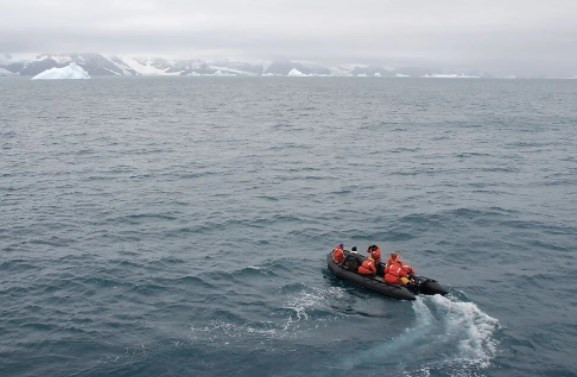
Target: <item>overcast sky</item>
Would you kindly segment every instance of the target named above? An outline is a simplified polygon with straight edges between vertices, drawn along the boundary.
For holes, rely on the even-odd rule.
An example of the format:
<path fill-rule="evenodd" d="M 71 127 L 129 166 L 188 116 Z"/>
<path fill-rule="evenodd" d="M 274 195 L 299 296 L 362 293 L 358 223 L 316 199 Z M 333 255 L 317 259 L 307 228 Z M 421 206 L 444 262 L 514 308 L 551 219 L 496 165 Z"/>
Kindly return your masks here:
<path fill-rule="evenodd" d="M 379 63 L 395 67 L 411 65 L 443 67 L 447 70 L 475 70 L 498 74 L 561 76 L 577 76 L 577 0 L 289 0 L 157 0 L 0 0 L 0 51 L 12 53 L 33 52 L 101 52 L 119 54 L 201 58 L 263 59 L 286 58 L 332 64 L 357 63 Z"/>

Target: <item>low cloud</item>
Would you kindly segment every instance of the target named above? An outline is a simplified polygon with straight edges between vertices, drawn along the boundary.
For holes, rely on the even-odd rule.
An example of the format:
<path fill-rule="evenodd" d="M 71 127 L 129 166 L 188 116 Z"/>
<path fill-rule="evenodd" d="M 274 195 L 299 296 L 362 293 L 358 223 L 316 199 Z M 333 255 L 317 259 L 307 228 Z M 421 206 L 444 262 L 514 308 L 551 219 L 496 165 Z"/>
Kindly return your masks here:
<path fill-rule="evenodd" d="M 481 70 L 498 74 L 514 74 L 538 76 L 564 76 L 577 74 L 577 2 L 566 0 L 531 2 L 521 1 L 403 0 L 315 1 L 285 0 L 251 1 L 228 0 L 222 1 L 145 0 L 135 1 L 103 0 L 99 1 L 21 0 L 17 2 L 0 0 L 0 52 L 82 52 L 93 51 L 109 53 L 159 55 L 192 58 L 274 59 L 278 56 L 329 63 L 380 63 L 396 65 L 436 65 L 447 68 Z"/>

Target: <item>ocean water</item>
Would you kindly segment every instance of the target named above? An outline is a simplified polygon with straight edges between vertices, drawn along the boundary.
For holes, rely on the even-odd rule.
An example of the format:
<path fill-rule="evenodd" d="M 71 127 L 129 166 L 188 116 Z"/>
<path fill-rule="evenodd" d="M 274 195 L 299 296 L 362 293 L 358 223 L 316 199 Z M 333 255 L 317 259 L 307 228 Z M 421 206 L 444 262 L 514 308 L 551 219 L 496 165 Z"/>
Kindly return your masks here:
<path fill-rule="evenodd" d="M 7 78 L 0 80 L 0 376 L 577 376 L 577 81 L 290 78 L 105 79 L 44 82 Z M 325 255 L 339 242 L 364 249 L 377 242 L 387 253 L 398 249 L 420 274 L 439 279 L 451 293 L 447 296 L 421 297 L 415 302 L 398 302 L 335 279 L 325 265 Z"/>

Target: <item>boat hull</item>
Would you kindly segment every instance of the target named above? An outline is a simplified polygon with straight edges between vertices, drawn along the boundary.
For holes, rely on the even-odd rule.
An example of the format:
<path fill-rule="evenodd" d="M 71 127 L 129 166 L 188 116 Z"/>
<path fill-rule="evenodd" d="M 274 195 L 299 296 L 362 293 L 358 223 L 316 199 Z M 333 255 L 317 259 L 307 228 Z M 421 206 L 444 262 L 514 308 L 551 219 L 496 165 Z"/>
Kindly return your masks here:
<path fill-rule="evenodd" d="M 371 276 L 361 275 L 355 272 L 347 270 L 333 261 L 330 252 L 327 256 L 327 265 L 330 271 L 337 277 L 350 282 L 355 285 L 377 292 L 381 294 L 395 299 L 412 301 L 416 299 L 416 295 L 421 294 L 431 295 L 438 294 L 444 295 L 448 293 L 437 281 L 423 276 L 414 276 L 414 284 L 406 286 L 395 285 L 387 283 L 379 276 Z"/>
<path fill-rule="evenodd" d="M 400 300 L 415 300 L 416 298 L 414 294 L 405 287 L 401 286 L 393 285 L 384 282 L 381 278 L 364 276 L 354 272 L 345 269 L 334 262 L 329 254 L 327 257 L 327 262 L 329 270 L 336 276 L 341 279 L 348 281 L 358 286 L 366 288 L 384 295 L 390 297 Z"/>

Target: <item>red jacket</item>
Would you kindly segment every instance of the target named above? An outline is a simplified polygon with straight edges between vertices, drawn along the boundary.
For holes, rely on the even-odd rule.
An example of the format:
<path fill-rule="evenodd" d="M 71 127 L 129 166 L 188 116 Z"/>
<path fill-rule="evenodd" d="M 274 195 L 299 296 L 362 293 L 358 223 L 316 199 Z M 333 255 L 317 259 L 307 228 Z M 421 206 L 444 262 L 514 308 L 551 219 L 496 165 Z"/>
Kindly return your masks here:
<path fill-rule="evenodd" d="M 414 269 L 409 265 L 408 264 L 404 264 L 400 258 L 396 259 L 389 258 L 386 265 L 387 267 L 391 265 L 397 263 L 395 262 L 401 263 L 402 267 L 404 271 L 407 275 L 415 275 L 416 273 Z"/>
<path fill-rule="evenodd" d="M 402 268 L 404 272 L 408 275 L 415 275 L 416 273 L 414 269 L 409 265 L 405 264 L 404 263 Z"/>
<path fill-rule="evenodd" d="M 375 275 L 377 271 L 373 261 L 365 260 L 362 264 L 358 269 L 358 273 L 364 275 Z"/>
<path fill-rule="evenodd" d="M 398 262 L 391 264 L 387 265 L 385 272 L 385 282 L 392 284 L 398 284 L 398 285 L 402 284 L 401 277 L 407 277 L 407 273 L 403 269 L 402 263 Z"/>
<path fill-rule="evenodd" d="M 396 259 L 396 260 L 391 258 L 390 257 L 387 261 L 386 266 L 387 268 L 390 265 L 394 264 L 397 260 L 399 260 L 401 259 Z"/>
<path fill-rule="evenodd" d="M 334 250 L 332 254 L 332 258 L 335 263 L 340 264 L 343 262 L 345 257 L 344 254 L 343 250 L 339 248 L 338 248 Z"/>
<path fill-rule="evenodd" d="M 381 262 L 381 251 L 379 247 L 378 247 L 374 250 L 370 251 L 371 256 L 374 260 L 376 265 L 377 264 Z"/>

